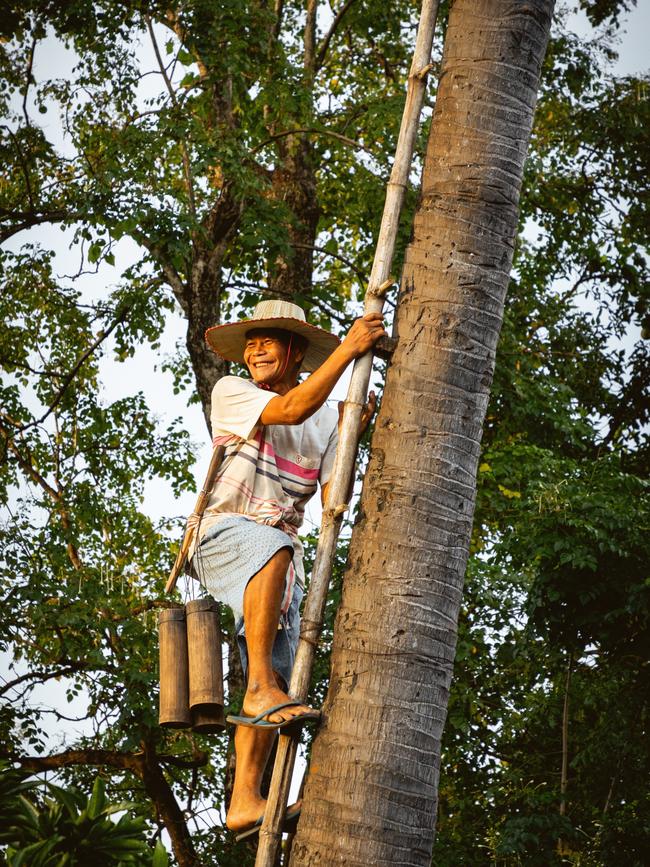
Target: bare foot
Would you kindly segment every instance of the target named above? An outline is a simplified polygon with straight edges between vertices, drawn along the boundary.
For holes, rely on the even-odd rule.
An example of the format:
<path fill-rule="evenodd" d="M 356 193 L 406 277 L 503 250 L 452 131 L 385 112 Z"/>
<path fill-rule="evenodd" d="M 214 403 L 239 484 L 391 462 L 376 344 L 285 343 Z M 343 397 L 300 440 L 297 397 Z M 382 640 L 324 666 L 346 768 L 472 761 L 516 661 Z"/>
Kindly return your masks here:
<path fill-rule="evenodd" d="M 234 797 L 226 817 L 226 825 L 231 831 L 238 832 L 250 829 L 259 819 L 263 817 L 266 806 L 266 800 L 260 799 L 251 799 L 241 803 L 235 803 Z M 287 816 L 300 809 L 302 801 L 298 801 L 287 807 Z"/>
<path fill-rule="evenodd" d="M 248 716 L 256 716 L 267 708 L 292 700 L 289 696 L 274 684 L 268 684 L 262 685 L 249 683 L 243 702 L 243 713 Z M 300 704 L 284 708 L 266 717 L 269 722 L 279 723 L 304 713 L 314 710 L 306 705 Z"/>
<path fill-rule="evenodd" d="M 238 832 L 249 829 L 263 814 L 266 806 L 266 800 L 259 798 L 241 798 L 237 799 L 233 796 L 226 818 L 226 825 L 231 831 Z"/>

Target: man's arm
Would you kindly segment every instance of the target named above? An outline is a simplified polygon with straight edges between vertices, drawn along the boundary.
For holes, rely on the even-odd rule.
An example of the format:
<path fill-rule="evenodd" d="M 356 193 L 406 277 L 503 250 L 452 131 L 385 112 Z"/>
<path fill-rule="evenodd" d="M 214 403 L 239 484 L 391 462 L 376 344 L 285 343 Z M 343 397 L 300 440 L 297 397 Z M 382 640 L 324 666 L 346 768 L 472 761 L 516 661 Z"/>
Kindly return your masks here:
<path fill-rule="evenodd" d="M 259 417 L 263 425 L 291 424 L 300 424 L 320 408 L 328 397 L 341 375 L 350 362 L 366 353 L 386 333 L 382 323 L 381 313 L 370 313 L 356 320 L 345 338 L 324 363 L 303 382 L 291 389 L 284 395 L 279 395 L 270 400 Z"/>

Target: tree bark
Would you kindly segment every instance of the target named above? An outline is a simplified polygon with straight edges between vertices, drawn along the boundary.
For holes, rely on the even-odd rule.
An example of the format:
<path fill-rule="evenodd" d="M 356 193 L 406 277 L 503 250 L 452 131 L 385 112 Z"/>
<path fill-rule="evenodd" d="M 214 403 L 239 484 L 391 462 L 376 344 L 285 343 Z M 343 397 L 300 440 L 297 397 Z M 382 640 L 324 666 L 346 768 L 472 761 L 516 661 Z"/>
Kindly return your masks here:
<path fill-rule="evenodd" d="M 292 852 L 291 865 L 430 865 L 433 845 L 442 736 L 456 642 L 457 622 L 474 511 L 476 470 L 516 232 L 520 186 L 553 6 L 552 0 L 455 0 L 450 14 L 434 117 L 425 162 L 421 198 L 406 259 L 396 317 L 396 346 L 377 423 L 334 636 L 330 687 L 324 709 L 325 719 L 314 746 L 301 819 Z"/>
<path fill-rule="evenodd" d="M 284 203 L 291 213 L 288 229 L 290 252 L 288 256 L 279 255 L 271 265 L 269 277 L 269 288 L 273 296 L 285 299 L 304 306 L 309 304 L 312 292 L 313 252 L 316 237 L 319 214 L 316 185 L 311 146 L 306 136 L 297 134 L 279 142 L 280 165 L 272 173 L 272 195 L 276 200 Z"/>

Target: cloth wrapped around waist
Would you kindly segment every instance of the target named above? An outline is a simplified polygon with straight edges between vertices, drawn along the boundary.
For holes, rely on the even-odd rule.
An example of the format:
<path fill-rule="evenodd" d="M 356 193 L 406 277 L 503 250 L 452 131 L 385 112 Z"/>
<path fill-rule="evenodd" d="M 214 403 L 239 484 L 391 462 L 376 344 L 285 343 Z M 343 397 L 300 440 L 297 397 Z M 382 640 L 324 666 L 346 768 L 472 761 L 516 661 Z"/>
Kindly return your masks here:
<path fill-rule="evenodd" d="M 254 520 L 246 516 L 234 514 L 224 514 L 207 529 L 195 550 L 190 562 L 190 571 L 214 598 L 230 606 L 237 620 L 243 616 L 243 597 L 248 582 L 282 548 L 290 548 L 294 553 L 297 541 L 297 529 L 291 525 L 293 533 L 286 532 L 284 528 Z M 292 560 L 287 571 L 281 609 L 284 615 L 289 609 L 296 580 L 296 569 Z"/>

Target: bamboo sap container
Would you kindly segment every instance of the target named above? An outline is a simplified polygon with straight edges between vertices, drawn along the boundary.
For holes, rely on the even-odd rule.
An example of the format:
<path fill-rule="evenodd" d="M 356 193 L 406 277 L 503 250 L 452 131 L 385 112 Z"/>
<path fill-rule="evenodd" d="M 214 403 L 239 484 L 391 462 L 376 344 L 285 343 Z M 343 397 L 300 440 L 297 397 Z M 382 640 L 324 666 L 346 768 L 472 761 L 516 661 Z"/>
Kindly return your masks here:
<path fill-rule="evenodd" d="M 183 728 L 189 726 L 191 722 L 189 702 L 187 632 L 185 610 L 183 606 L 174 605 L 159 612 L 159 651 L 160 673 L 159 725 L 170 728 Z"/>
<path fill-rule="evenodd" d="M 202 733 L 218 732 L 225 728 L 221 639 L 218 604 L 210 596 L 188 602 L 186 606 L 187 641 L 189 672 L 189 706 L 191 710 L 193 730 Z"/>

